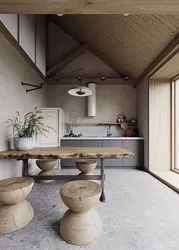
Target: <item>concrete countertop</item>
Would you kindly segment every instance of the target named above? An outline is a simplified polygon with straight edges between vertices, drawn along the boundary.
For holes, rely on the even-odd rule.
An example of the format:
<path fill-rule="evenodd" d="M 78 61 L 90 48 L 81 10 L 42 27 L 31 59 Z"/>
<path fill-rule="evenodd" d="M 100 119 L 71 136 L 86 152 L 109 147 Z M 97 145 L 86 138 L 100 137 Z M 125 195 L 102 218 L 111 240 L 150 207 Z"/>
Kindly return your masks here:
<path fill-rule="evenodd" d="M 144 138 L 142 137 L 62 137 L 61 140 L 144 140 Z"/>

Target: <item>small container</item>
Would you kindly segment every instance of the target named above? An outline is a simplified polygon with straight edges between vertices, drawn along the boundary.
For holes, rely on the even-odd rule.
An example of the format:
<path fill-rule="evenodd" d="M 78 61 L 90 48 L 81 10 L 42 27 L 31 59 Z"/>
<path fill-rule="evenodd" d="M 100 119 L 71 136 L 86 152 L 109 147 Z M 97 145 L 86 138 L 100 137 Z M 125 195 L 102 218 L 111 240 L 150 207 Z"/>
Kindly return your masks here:
<path fill-rule="evenodd" d="M 124 115 L 118 115 L 117 120 L 118 123 L 122 123 L 126 121 L 126 119 Z"/>

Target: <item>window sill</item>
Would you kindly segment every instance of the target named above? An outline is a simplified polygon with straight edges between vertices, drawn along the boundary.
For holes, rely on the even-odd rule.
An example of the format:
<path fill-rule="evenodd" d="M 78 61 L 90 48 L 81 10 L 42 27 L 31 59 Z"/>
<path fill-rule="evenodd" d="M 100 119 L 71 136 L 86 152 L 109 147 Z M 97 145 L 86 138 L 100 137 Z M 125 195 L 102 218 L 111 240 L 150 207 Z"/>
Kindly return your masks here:
<path fill-rule="evenodd" d="M 165 184 L 171 188 L 175 191 L 179 193 L 179 170 L 178 173 L 177 173 L 173 171 L 163 171 L 151 170 L 153 171 L 148 170 L 149 173 L 158 179 Z"/>

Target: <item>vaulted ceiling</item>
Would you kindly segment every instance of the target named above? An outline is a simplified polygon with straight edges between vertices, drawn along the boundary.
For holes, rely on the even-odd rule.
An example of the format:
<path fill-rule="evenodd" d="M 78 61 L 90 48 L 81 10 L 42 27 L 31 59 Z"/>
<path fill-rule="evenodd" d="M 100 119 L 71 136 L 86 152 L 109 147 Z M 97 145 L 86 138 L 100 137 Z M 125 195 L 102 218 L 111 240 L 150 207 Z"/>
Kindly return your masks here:
<path fill-rule="evenodd" d="M 179 15 L 170 15 L 168 14 L 164 15 L 158 14 L 160 15 L 130 15 L 126 17 L 123 15 L 64 15 L 60 17 L 56 15 L 49 16 L 49 18 L 65 30 L 81 43 L 86 43 L 93 47 L 97 51 L 108 60 L 110 65 L 119 72 L 126 73 L 137 79 L 149 65 L 179 33 Z"/>

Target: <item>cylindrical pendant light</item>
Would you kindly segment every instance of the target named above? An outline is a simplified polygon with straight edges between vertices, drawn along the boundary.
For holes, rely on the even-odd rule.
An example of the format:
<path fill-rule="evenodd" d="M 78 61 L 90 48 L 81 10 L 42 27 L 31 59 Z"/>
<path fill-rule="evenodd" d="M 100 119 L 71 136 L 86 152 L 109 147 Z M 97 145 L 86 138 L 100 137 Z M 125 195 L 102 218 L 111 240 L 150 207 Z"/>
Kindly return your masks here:
<path fill-rule="evenodd" d="M 88 107 L 87 111 L 88 113 L 88 117 L 95 117 L 96 115 L 96 84 L 91 82 L 92 83 L 88 83 L 88 88 L 92 91 L 92 95 L 88 96 Z"/>

